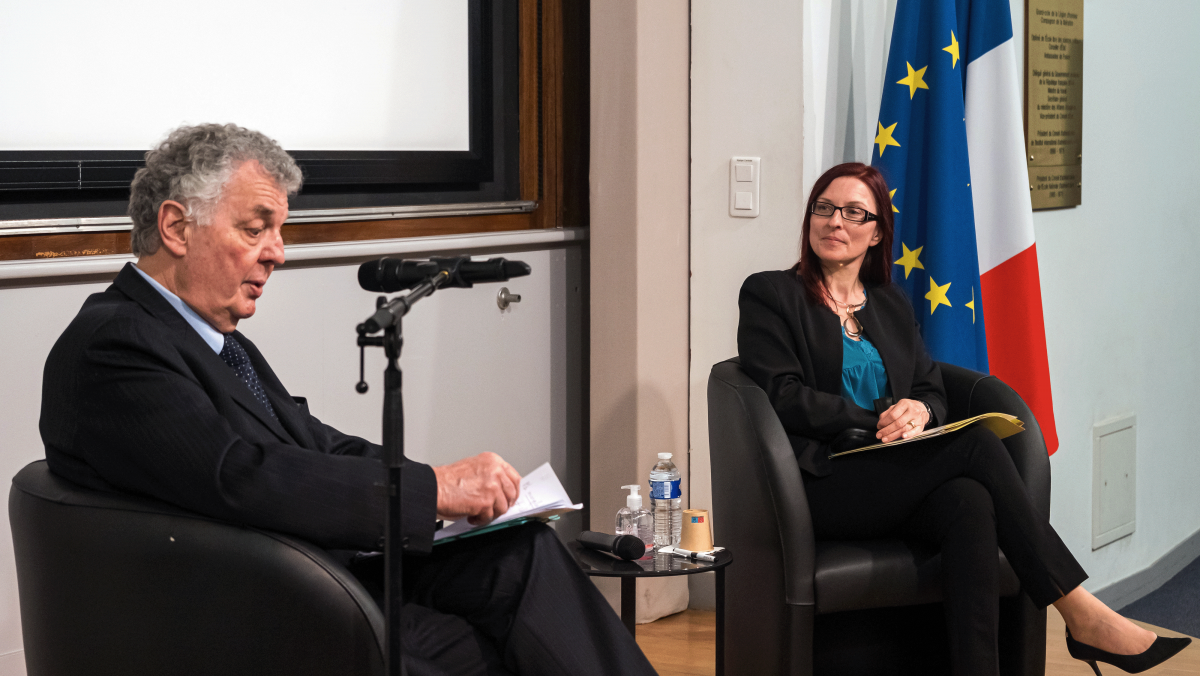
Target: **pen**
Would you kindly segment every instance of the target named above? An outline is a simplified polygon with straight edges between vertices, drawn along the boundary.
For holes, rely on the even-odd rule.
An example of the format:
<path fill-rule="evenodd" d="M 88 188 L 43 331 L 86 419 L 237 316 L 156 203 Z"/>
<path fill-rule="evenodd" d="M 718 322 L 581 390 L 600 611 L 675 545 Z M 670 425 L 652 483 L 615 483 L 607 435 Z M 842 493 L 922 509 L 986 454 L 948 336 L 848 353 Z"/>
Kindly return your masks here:
<path fill-rule="evenodd" d="M 672 552 L 677 556 L 694 560 L 709 562 L 715 562 L 716 560 L 714 555 L 690 551 L 675 547 Z"/>

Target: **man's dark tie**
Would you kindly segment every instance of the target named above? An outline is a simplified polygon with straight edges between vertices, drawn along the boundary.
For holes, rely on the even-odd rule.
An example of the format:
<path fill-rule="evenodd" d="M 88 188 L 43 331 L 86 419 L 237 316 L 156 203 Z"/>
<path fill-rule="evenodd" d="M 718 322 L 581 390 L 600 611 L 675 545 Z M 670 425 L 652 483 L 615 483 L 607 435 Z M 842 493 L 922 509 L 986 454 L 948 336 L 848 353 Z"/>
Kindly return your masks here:
<path fill-rule="evenodd" d="M 266 409 L 273 417 L 277 417 L 272 406 L 243 346 L 230 334 L 224 334 L 224 346 L 219 355 L 227 365 L 233 369 L 238 378 L 244 382 L 254 396 Z"/>

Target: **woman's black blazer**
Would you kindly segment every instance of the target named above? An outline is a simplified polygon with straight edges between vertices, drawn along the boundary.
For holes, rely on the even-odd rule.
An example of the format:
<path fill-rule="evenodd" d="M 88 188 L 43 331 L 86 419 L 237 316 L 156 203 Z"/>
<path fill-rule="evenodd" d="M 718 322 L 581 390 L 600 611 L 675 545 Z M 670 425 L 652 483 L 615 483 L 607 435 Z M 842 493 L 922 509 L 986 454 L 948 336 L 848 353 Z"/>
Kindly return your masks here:
<path fill-rule="evenodd" d="M 740 316 L 737 339 L 741 364 L 750 377 L 766 392 L 792 444 L 801 469 L 817 476 L 829 475 L 833 470 L 828 443 L 844 429 L 855 427 L 875 432 L 878 416 L 840 396 L 843 347 L 839 319 L 827 306 L 810 301 L 795 269 L 763 272 L 749 276 L 742 286 L 739 299 Z M 883 360 L 892 397 L 913 399 L 928 402 L 934 416 L 927 428 L 946 418 L 946 401 L 940 370 L 927 354 L 907 296 L 895 285 L 866 288 L 867 305 L 855 314 Z"/>

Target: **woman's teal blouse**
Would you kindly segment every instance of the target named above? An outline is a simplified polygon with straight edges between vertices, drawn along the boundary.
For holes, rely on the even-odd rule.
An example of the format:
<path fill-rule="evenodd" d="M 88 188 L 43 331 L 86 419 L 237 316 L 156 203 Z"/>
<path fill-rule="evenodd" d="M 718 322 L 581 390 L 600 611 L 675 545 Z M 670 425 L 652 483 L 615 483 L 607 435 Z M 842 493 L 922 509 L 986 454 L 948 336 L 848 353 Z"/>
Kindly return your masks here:
<path fill-rule="evenodd" d="M 847 337 L 843 329 L 843 360 L 841 396 L 870 411 L 874 409 L 874 400 L 887 396 L 888 386 L 887 376 L 881 357 L 872 343 L 863 334 L 857 341 Z"/>

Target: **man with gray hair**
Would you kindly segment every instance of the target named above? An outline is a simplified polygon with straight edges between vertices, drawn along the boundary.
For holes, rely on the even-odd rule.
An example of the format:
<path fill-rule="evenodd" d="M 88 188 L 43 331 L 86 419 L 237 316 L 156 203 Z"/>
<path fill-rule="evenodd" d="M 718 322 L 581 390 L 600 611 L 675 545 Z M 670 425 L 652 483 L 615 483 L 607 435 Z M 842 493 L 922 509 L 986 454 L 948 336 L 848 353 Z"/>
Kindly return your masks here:
<path fill-rule="evenodd" d="M 40 427 L 51 471 L 88 488 L 150 496 L 214 518 L 296 535 L 331 550 L 374 550 L 380 546 L 384 529 L 386 475 L 379 446 L 328 427 L 311 415 L 304 400 L 291 397 L 254 345 L 235 328 L 240 320 L 252 317 L 269 276 L 285 259 L 281 228 L 288 215 L 288 196 L 300 190 L 301 172 L 289 155 L 265 135 L 233 125 L 203 125 L 178 129 L 148 155 L 132 184 L 129 213 L 134 223 L 131 239 L 137 263 L 125 265 L 107 291 L 91 296 L 54 346 L 45 366 Z M 654 672 L 615 614 L 548 528 L 534 524 L 431 548 L 436 518 L 465 518 L 481 524 L 505 512 L 518 496 L 520 475 L 498 455 L 485 453 L 435 468 L 410 461 L 404 475 L 406 661 L 410 674 L 510 673 L 533 674 L 650 674 Z M 369 588 L 380 581 L 362 575 Z"/>

